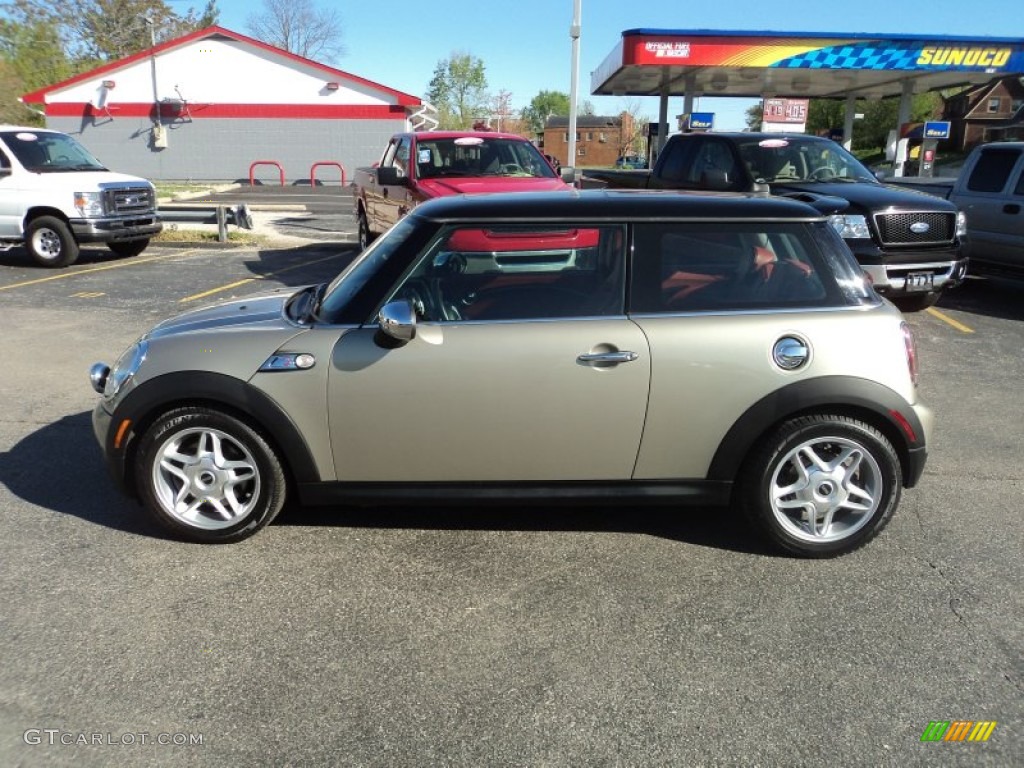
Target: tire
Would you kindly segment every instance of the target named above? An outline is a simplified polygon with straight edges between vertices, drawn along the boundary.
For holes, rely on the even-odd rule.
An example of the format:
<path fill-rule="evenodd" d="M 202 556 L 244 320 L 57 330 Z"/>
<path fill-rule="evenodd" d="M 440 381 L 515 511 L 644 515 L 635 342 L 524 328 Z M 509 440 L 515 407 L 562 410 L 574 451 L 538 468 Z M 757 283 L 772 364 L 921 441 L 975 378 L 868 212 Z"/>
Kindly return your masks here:
<path fill-rule="evenodd" d="M 115 254 L 122 257 L 131 257 L 136 256 L 143 252 L 150 242 L 148 238 L 128 241 L 111 242 L 107 243 L 107 247 Z"/>
<path fill-rule="evenodd" d="M 749 520 L 776 546 L 789 554 L 813 558 L 838 556 L 855 550 L 874 538 L 889 522 L 898 504 L 902 489 L 901 465 L 893 446 L 883 434 L 869 424 L 846 416 L 818 414 L 796 418 L 786 422 L 756 445 L 742 469 L 738 489 L 738 502 Z"/>
<path fill-rule="evenodd" d="M 892 299 L 893 303 L 903 312 L 918 312 L 934 305 L 937 301 L 939 297 L 938 293 L 931 292 L 918 295 L 897 297 Z"/>
<path fill-rule="evenodd" d="M 136 460 L 135 475 L 141 500 L 154 519 L 178 538 L 199 543 L 225 543 L 238 541 L 251 536 L 274 519 L 284 505 L 286 494 L 286 481 L 281 462 L 274 450 L 258 432 L 237 418 L 209 408 L 185 407 L 165 413 L 151 425 L 141 440 Z"/>
<path fill-rule="evenodd" d="M 31 256 L 39 265 L 50 268 L 65 267 L 75 262 L 79 254 L 79 247 L 68 226 L 62 219 L 52 216 L 40 216 L 31 220 L 26 228 L 25 237 L 26 246 Z"/>
<path fill-rule="evenodd" d="M 360 208 L 358 216 L 358 232 L 359 246 L 360 250 L 364 250 L 372 243 L 375 238 L 374 234 L 370 231 L 368 221 L 365 210 Z"/>

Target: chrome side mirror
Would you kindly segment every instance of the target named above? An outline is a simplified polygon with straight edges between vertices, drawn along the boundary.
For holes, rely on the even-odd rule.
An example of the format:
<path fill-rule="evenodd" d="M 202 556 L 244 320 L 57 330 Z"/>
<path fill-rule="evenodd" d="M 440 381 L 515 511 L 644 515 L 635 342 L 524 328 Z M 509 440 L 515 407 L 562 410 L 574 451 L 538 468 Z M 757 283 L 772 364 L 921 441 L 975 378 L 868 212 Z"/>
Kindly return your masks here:
<path fill-rule="evenodd" d="M 400 342 L 405 343 L 412 340 L 416 334 L 416 316 L 414 307 L 410 300 L 404 299 L 390 302 L 382 307 L 378 315 L 378 323 L 382 332 L 388 337 Z"/>

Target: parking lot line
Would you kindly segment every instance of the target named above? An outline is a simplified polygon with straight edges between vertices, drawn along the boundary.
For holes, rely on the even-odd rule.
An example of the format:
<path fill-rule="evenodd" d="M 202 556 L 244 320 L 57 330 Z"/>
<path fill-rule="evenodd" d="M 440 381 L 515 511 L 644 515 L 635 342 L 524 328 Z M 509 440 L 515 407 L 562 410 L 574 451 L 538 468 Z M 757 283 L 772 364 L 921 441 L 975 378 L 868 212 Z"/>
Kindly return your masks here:
<path fill-rule="evenodd" d="M 938 310 L 932 307 L 924 310 L 931 315 L 960 331 L 967 334 L 971 334 L 975 332 L 973 329 L 961 323 Z"/>
<path fill-rule="evenodd" d="M 295 269 L 308 266 L 332 259 L 337 257 L 342 254 L 336 253 L 330 256 L 310 261 L 306 261 L 296 264 L 255 277 L 247 278 L 180 299 L 178 303 L 186 303 L 200 299 L 235 288 L 249 283 L 267 279 Z"/>
<path fill-rule="evenodd" d="M 66 272 L 26 281 L 0 286 L 1 291 L 43 283 L 55 280 L 64 279 L 86 274 L 118 268 L 132 266 L 144 263 L 173 258 L 179 258 L 185 255 L 197 253 L 201 250 L 197 248 L 170 254 L 140 258 L 134 257 L 129 260 L 121 261 L 86 269 Z"/>

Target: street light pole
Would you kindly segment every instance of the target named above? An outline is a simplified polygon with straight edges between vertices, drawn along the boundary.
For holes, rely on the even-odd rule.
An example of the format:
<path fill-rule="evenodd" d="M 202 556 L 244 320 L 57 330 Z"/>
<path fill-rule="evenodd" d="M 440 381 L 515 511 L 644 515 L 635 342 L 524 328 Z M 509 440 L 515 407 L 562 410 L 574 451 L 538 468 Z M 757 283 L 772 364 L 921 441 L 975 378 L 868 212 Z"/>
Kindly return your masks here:
<path fill-rule="evenodd" d="M 578 98 L 579 62 L 579 43 L 581 32 L 581 0 L 574 0 L 573 19 L 570 29 L 570 35 L 572 42 L 572 49 L 569 127 L 569 152 L 568 163 L 572 168 L 576 169 L 577 102 Z"/>

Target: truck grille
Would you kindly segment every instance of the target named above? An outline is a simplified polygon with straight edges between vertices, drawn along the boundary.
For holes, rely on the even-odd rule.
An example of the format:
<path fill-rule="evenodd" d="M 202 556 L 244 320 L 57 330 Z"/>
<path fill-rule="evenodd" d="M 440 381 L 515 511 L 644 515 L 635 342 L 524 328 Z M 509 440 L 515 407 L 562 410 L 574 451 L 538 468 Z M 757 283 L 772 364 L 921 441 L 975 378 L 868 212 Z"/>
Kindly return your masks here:
<path fill-rule="evenodd" d="M 942 212 L 903 212 L 897 213 L 876 214 L 874 218 L 882 245 L 926 245 L 949 244 L 953 242 L 955 233 L 955 214 Z"/>
<path fill-rule="evenodd" d="M 104 208 L 108 214 L 117 215 L 130 215 L 151 212 L 155 206 L 154 192 L 148 187 L 133 187 L 131 188 L 121 188 L 104 190 Z"/>

